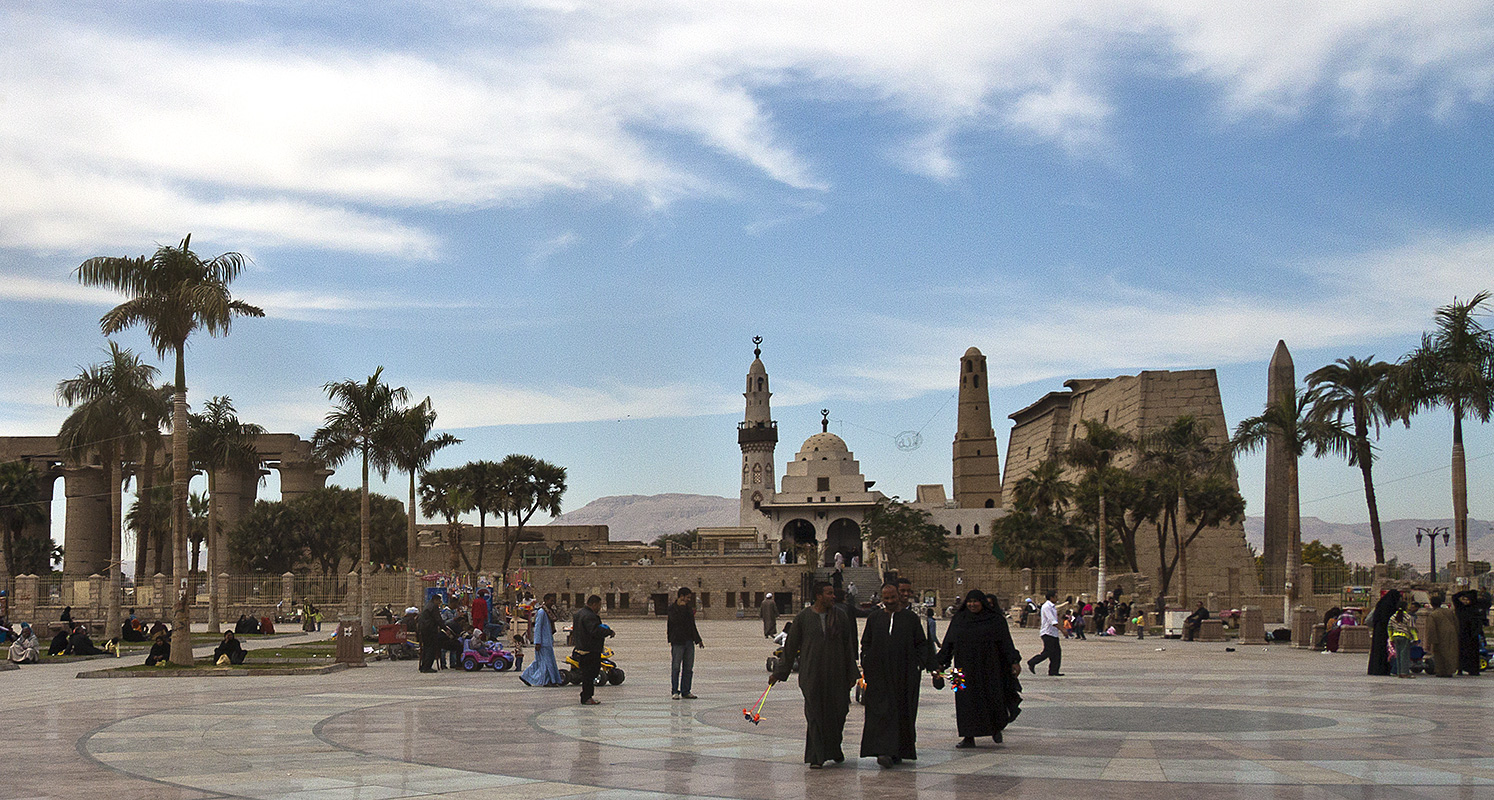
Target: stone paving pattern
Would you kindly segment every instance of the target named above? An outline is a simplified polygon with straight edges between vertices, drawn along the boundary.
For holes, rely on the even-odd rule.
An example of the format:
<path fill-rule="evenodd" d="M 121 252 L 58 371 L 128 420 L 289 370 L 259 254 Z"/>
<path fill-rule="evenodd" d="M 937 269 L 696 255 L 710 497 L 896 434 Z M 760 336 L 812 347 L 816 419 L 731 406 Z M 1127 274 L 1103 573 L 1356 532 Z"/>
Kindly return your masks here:
<path fill-rule="evenodd" d="M 249 798 L 297 800 L 382 800 L 386 798 L 835 798 L 858 797 L 978 798 L 1494 798 L 1493 678 L 1367 678 L 1364 657 L 1261 647 L 1128 638 L 1064 642 L 1064 677 L 1024 674 L 1024 712 L 1000 744 L 957 751 L 951 692 L 923 688 L 918 761 L 885 771 L 868 758 L 810 772 L 802 762 L 802 700 L 793 682 L 771 692 L 757 727 L 741 715 L 765 685 L 764 661 L 771 649 L 756 620 L 701 622 L 707 648 L 697 654 L 695 701 L 671 701 L 663 619 L 616 621 L 616 657 L 629 676 L 622 686 L 598 689 L 601 706 L 580 707 L 576 688 L 525 688 L 511 672 L 417 674 L 414 662 L 386 662 L 330 675 L 213 679 L 83 681 L 73 678 L 79 670 L 113 667 L 136 659 L 30 666 L 0 676 L 11 722 L 0 735 L 0 798 Z M 855 754 L 862 726 L 861 707 L 853 705 L 845 736 L 848 756 Z M 1018 647 L 1027 655 L 1040 649 L 1035 631 L 1016 631 Z"/>

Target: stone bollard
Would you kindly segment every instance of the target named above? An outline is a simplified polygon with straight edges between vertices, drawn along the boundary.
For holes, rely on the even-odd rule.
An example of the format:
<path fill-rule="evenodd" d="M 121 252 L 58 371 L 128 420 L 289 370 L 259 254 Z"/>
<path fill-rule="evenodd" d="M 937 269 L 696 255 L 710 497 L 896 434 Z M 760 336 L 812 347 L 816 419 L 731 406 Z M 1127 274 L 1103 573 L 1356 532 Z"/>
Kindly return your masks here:
<path fill-rule="evenodd" d="M 1291 623 L 1292 637 L 1292 647 L 1300 649 L 1311 649 L 1314 643 L 1312 632 L 1313 626 L 1317 616 L 1315 609 L 1310 607 L 1299 606 L 1294 609 Z"/>
<path fill-rule="evenodd" d="M 350 616 L 361 616 L 361 575 L 356 569 L 347 574 L 347 589 L 344 599 L 344 609 L 346 614 Z"/>
<path fill-rule="evenodd" d="M 287 571 L 281 575 L 281 600 L 288 614 L 293 608 L 294 602 L 295 576 L 293 572 Z"/>
<path fill-rule="evenodd" d="M 1255 606 L 1247 606 L 1241 609 L 1239 639 L 1239 644 L 1266 644 L 1264 624 L 1262 610 Z"/>
<path fill-rule="evenodd" d="M 363 631 L 361 621 L 356 617 L 346 616 L 340 619 L 335 637 L 335 663 L 342 663 L 354 666 L 366 666 L 363 638 Z"/>
<path fill-rule="evenodd" d="M 218 615 L 217 622 L 221 625 L 229 614 L 229 600 L 230 594 L 229 587 L 230 575 L 224 571 L 218 575 L 214 584 L 214 592 Z"/>
<path fill-rule="evenodd" d="M 108 583 L 107 578 L 102 575 L 96 574 L 88 576 L 88 596 L 87 601 L 88 615 L 94 619 L 101 619 L 104 615 L 102 610 L 107 603 Z"/>

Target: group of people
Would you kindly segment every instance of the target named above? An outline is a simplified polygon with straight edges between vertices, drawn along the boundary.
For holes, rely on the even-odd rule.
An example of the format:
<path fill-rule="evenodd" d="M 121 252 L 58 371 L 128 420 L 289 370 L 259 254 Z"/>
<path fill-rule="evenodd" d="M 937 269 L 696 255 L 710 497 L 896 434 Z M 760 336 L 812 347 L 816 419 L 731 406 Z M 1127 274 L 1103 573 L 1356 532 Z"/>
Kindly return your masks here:
<path fill-rule="evenodd" d="M 1487 624 L 1491 601 L 1488 591 L 1464 590 L 1451 595 L 1451 608 L 1444 604 L 1450 599 L 1439 593 L 1430 596 L 1428 607 L 1424 609 L 1405 599 L 1398 590 L 1392 589 L 1383 593 L 1370 615 L 1371 640 L 1368 675 L 1394 675 L 1404 678 L 1411 678 L 1411 648 L 1417 637 L 1416 617 L 1420 613 L 1427 613 L 1427 633 L 1422 647 L 1431 658 L 1431 672 L 1440 678 L 1458 675 L 1478 676 L 1481 672 L 1481 636 Z"/>
<path fill-rule="evenodd" d="M 934 673 L 935 686 L 941 685 L 943 669 L 959 668 L 964 685 L 955 695 L 959 747 L 975 747 L 976 739 L 988 736 L 1000 743 L 1003 729 L 1019 714 L 1021 661 L 997 599 L 978 590 L 971 591 L 952 618 L 941 647 L 936 649 L 923 620 L 914 609 L 912 582 L 886 583 L 880 589 L 881 604 L 867 613 L 863 629 L 858 637 L 855 608 L 838 601 L 835 586 L 823 581 L 813 587 L 813 604 L 799 613 L 786 629 L 783 654 L 769 680 L 769 686 L 786 680 L 797 661 L 807 726 L 804 760 L 813 770 L 846 759 L 841 744 L 853 686 L 864 679 L 865 720 L 859 756 L 876 758 L 880 767 L 890 768 L 905 760 L 916 760 L 916 723 L 922 673 Z"/>

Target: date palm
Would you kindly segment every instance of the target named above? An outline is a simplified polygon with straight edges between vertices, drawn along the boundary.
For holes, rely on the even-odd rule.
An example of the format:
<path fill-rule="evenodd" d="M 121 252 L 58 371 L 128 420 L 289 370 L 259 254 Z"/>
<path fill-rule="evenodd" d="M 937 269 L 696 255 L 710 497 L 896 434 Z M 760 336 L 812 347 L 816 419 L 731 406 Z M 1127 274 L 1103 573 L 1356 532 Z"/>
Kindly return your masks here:
<path fill-rule="evenodd" d="M 461 525 L 457 518 L 474 508 L 459 469 L 447 468 L 427 471 L 420 478 L 420 511 L 428 517 L 442 517 L 447 523 L 449 556 L 448 571 L 455 576 L 464 563 L 470 572 L 472 567 L 462 546 Z"/>
<path fill-rule="evenodd" d="M 1083 438 L 1074 440 L 1064 452 L 1064 461 L 1070 465 L 1082 469 L 1095 482 L 1098 498 L 1097 541 L 1097 587 L 1096 598 L 1103 600 L 1107 594 L 1107 526 L 1105 479 L 1115 458 L 1121 453 L 1134 448 L 1135 442 L 1134 438 L 1101 422 L 1085 418 L 1081 423 L 1086 432 Z"/>
<path fill-rule="evenodd" d="M 186 532 L 188 524 L 188 488 L 190 479 L 185 349 L 189 336 L 200 329 L 213 336 L 226 335 L 235 316 L 264 317 L 263 309 L 233 299 L 228 286 L 243 271 L 244 257 L 236 252 L 225 253 L 205 261 L 190 250 L 190 234 L 177 246 L 160 246 L 151 257 L 94 257 L 82 263 L 76 271 L 81 284 L 116 289 L 130 298 L 101 317 L 101 328 L 106 336 L 142 324 L 161 358 L 174 353 L 175 369 L 172 422 L 173 519 L 173 575 L 179 588 L 186 583 Z M 192 664 L 190 632 L 189 593 L 181 590 L 174 606 L 171 663 L 187 666 Z"/>
<path fill-rule="evenodd" d="M 226 565 L 219 563 L 219 552 L 224 549 L 220 527 L 221 507 L 218 490 L 219 471 L 227 470 L 238 472 L 257 470 L 261 460 L 255 447 L 255 440 L 266 431 L 262 426 L 240 421 L 230 398 L 226 396 L 215 396 L 205 404 L 202 413 L 189 415 L 191 430 L 189 446 L 194 467 L 206 472 L 208 487 L 207 581 L 209 589 L 209 611 L 208 632 L 221 633 L 220 610 L 218 606 L 217 575 Z"/>
<path fill-rule="evenodd" d="M 46 519 L 45 507 L 41 499 L 39 476 L 35 467 L 22 461 L 0 462 L 0 588 L 10 592 L 13 588 L 11 582 L 15 575 L 29 573 L 31 565 L 23 563 L 17 558 L 16 544 L 27 524 L 40 523 Z"/>
<path fill-rule="evenodd" d="M 1348 456 L 1349 464 L 1360 468 L 1371 529 L 1376 564 L 1385 564 L 1385 558 L 1382 531 L 1374 487 L 1372 471 L 1375 456 L 1370 434 L 1372 429 L 1377 436 L 1381 424 L 1397 417 L 1396 403 L 1392 396 L 1392 375 L 1396 368 L 1387 362 L 1375 361 L 1372 354 L 1367 360 L 1354 357 L 1341 358 L 1309 374 L 1305 383 L 1316 393 L 1312 413 L 1318 417 L 1333 418 L 1341 423 L 1347 416 L 1353 425 L 1353 443 Z"/>
<path fill-rule="evenodd" d="M 358 604 L 364 631 L 372 631 L 373 615 L 369 592 L 371 567 L 369 473 L 372 467 L 385 480 L 392 466 L 395 445 L 394 424 L 409 396 L 405 387 L 392 388 L 382 381 L 382 365 L 364 381 L 349 380 L 326 383 L 323 388 L 335 406 L 324 419 L 324 426 L 313 434 L 312 445 L 315 456 L 330 467 L 335 467 L 356 454 L 361 462 L 360 543 Z"/>
<path fill-rule="evenodd" d="M 136 506 L 144 506 L 139 517 L 141 527 L 130 526 L 136 535 L 136 550 L 135 580 L 137 585 L 146 584 L 148 576 L 162 572 L 162 551 L 166 549 L 164 538 L 170 529 L 170 496 L 165 496 L 162 507 L 167 510 L 165 522 L 161 523 L 151 506 L 160 500 L 154 490 L 156 462 L 163 445 L 162 427 L 169 425 L 171 417 L 173 388 L 169 383 L 157 387 L 152 395 L 140 410 L 141 448 L 142 456 L 135 473 L 136 487 Z M 154 549 L 154 567 L 147 573 L 147 553 Z"/>
<path fill-rule="evenodd" d="M 158 369 L 142 362 L 137 355 L 111 341 L 107 350 L 109 357 L 105 362 L 82 369 L 77 376 L 60 382 L 56 390 L 57 399 L 74 409 L 61 425 L 57 441 L 64 456 L 74 464 L 84 464 L 96 458 L 103 468 L 105 484 L 110 490 L 110 554 L 107 574 L 109 581 L 106 627 L 107 636 L 117 636 L 121 625 L 123 485 L 122 463 L 131 459 L 141 434 L 142 409 L 154 399 Z"/>
<path fill-rule="evenodd" d="M 401 411 L 392 423 L 392 457 L 394 466 L 409 476 L 409 490 L 407 538 L 407 564 L 413 565 L 418 546 L 416 534 L 417 490 L 417 477 L 428 465 L 436 452 L 462 442 L 450 433 L 431 434 L 437 417 L 428 396 L 424 401 Z M 419 580 L 412 567 L 407 572 L 408 603 L 417 607 L 421 605 Z"/>
<path fill-rule="evenodd" d="M 1160 579 L 1160 595 L 1168 592 L 1175 568 L 1181 585 L 1186 586 L 1187 566 L 1187 539 L 1180 533 L 1179 525 L 1188 518 L 1187 497 L 1200 481 L 1224 469 L 1222 449 L 1214 444 L 1207 426 L 1194 416 L 1185 415 L 1141 438 L 1137 469 L 1140 476 L 1152 478 L 1160 509 L 1157 520 L 1157 533 Z M 1165 555 L 1169 538 L 1174 546 L 1171 565 Z"/>
<path fill-rule="evenodd" d="M 518 544 L 522 538 L 524 526 L 540 511 L 553 515 L 560 514 L 562 497 L 567 488 L 567 474 L 565 468 L 532 456 L 511 454 L 501 462 L 503 468 L 513 473 L 511 505 L 515 525 L 511 528 L 505 525 L 505 547 L 502 571 L 506 581 L 508 569 Z"/>
<path fill-rule="evenodd" d="M 1316 391 L 1298 391 L 1294 386 L 1291 393 L 1275 403 L 1267 405 L 1260 415 L 1240 420 L 1230 443 L 1232 453 L 1250 453 L 1264 448 L 1270 440 L 1281 441 L 1286 453 L 1288 542 L 1285 580 L 1284 619 L 1290 621 L 1292 601 L 1297 597 L 1296 573 L 1301 561 L 1299 481 L 1299 460 L 1311 449 L 1315 457 L 1330 455 L 1345 457 L 1351 452 L 1354 444 L 1352 435 L 1336 420 L 1315 416 L 1312 411 L 1316 403 Z"/>
<path fill-rule="evenodd" d="M 1013 487 L 1013 507 L 1039 517 L 1062 517 L 1074 493 L 1074 485 L 1063 478 L 1063 462 L 1056 458 L 1048 458 L 1033 467 L 1029 475 L 1018 480 Z"/>
<path fill-rule="evenodd" d="M 1463 422 L 1466 417 L 1487 423 L 1494 412 L 1494 334 L 1477 319 L 1490 313 L 1487 303 L 1491 295 L 1484 290 L 1465 302 L 1457 300 L 1435 311 L 1436 330 L 1423 335 L 1420 346 L 1402 360 L 1397 384 L 1414 410 L 1443 406 L 1453 414 L 1453 439 L 1451 464 L 1455 547 L 1455 574 L 1461 583 L 1468 577 L 1468 512 L 1466 460 L 1463 437 Z"/>

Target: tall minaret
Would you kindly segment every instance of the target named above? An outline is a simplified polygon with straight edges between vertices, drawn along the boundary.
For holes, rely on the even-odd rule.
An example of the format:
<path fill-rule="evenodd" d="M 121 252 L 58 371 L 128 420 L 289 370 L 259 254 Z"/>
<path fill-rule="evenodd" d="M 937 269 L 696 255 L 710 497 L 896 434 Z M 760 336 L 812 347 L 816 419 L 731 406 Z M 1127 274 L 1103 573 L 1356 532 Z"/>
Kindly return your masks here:
<path fill-rule="evenodd" d="M 977 348 L 971 346 L 961 358 L 957 430 L 953 444 L 953 496 L 957 506 L 963 508 L 999 508 L 1002 503 L 1002 488 L 999 471 L 998 444 L 992 428 L 987 381 L 986 359 Z"/>
<path fill-rule="evenodd" d="M 739 526 L 758 528 L 760 541 L 765 541 L 769 531 L 764 514 L 758 510 L 759 506 L 772 501 L 774 494 L 774 455 L 777 439 L 776 422 L 771 419 L 769 380 L 761 357 L 762 336 L 753 337 L 755 359 L 749 367 L 746 380 L 744 421 L 739 425 L 738 439 L 742 452 L 742 471 Z"/>

